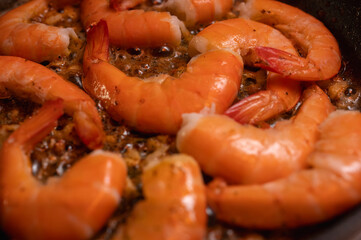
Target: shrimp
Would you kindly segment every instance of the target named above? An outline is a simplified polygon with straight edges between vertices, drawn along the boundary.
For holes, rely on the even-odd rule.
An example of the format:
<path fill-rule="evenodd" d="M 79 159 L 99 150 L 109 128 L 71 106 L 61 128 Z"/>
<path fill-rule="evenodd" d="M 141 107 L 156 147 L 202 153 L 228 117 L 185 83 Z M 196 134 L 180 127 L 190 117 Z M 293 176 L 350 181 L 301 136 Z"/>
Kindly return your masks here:
<path fill-rule="evenodd" d="M 361 141 L 361 114 L 357 112 L 337 110 L 328 117 L 320 127 L 320 139 L 316 142 L 314 150 L 307 159 L 307 164 L 310 168 L 296 172 L 285 178 L 264 184 L 229 186 L 222 180 L 218 179 L 207 186 L 207 200 L 219 219 L 238 226 L 262 229 L 271 229 L 285 227 L 297 227 L 321 222 L 340 214 L 361 202 L 361 151 L 360 147 Z"/>
<path fill-rule="evenodd" d="M 288 78 L 306 81 L 316 81 L 329 79 L 338 73 L 341 66 L 341 56 L 338 44 L 335 38 L 325 26 L 321 22 L 310 15 L 296 8 L 277 1 L 263 0 L 248 0 L 247 3 L 241 3 L 241 16 L 250 18 L 254 20 L 259 21 L 274 27 L 293 40 L 295 43 L 307 56 L 303 58 L 271 48 L 265 47 L 258 47 L 257 53 L 261 60 L 259 66 L 281 74 Z"/>
<path fill-rule="evenodd" d="M 212 49 L 218 49 L 229 48 L 238 53 L 243 57 L 246 65 L 253 66 L 257 65 L 258 59 L 254 50 L 257 46 L 264 46 L 276 48 L 294 54 L 298 54 L 291 42 L 278 31 L 266 25 L 249 20 L 240 18 L 221 21 L 211 25 L 203 30 L 192 39 L 189 45 L 189 50 L 192 55 Z M 297 103 L 301 95 L 301 90 L 300 83 L 295 81 L 289 81 L 283 77 L 277 74 L 269 73 L 267 79 L 267 90 L 259 92 L 248 97 L 239 102 L 226 111 L 225 114 L 235 119 L 241 123 L 250 123 L 252 124 L 269 119 L 283 112 L 290 111 Z"/>
<path fill-rule="evenodd" d="M 181 0 L 169 0 L 160 6 L 161 8 L 169 10 L 179 17 L 180 19 L 185 20 L 186 25 L 191 26 L 195 25 L 197 23 L 208 23 L 214 20 L 219 20 L 227 14 L 231 10 L 233 6 L 234 0 L 185 0 L 187 1 Z"/>
<path fill-rule="evenodd" d="M 108 63 L 108 39 L 106 22 L 100 21 L 88 34 L 88 39 L 83 61 L 84 67 L 83 86 L 88 93 L 95 98 L 99 99 L 112 118 L 118 121 L 124 121 L 128 125 L 142 132 L 175 134 L 181 125 L 181 117 L 182 113 L 198 112 L 205 108 L 214 108 L 215 112 L 222 113 L 227 109 L 235 98 L 239 88 L 243 65 L 242 59 L 236 54 L 227 50 L 221 50 L 211 51 L 193 58 L 188 64 L 187 69 L 178 79 L 164 74 L 143 80 L 136 77 L 129 77 L 115 67 Z"/>
<path fill-rule="evenodd" d="M 176 141 L 178 150 L 183 153 L 193 156 L 200 165 L 202 170 L 211 176 L 224 178 L 227 182 L 248 184 L 255 183 L 262 183 L 287 176 L 297 170 L 304 168 L 306 164 L 306 158 L 312 150 L 315 143 L 318 137 L 318 127 L 325 119 L 334 108 L 327 96 L 320 88 L 315 85 L 305 90 L 303 98 L 303 104 L 296 116 L 291 119 L 278 122 L 274 128 L 266 129 L 260 129 L 250 125 L 242 125 L 227 116 L 221 115 L 214 115 L 204 116 L 200 114 L 189 114 L 184 116 L 183 125 L 178 133 Z"/>
<path fill-rule="evenodd" d="M 121 47 L 155 47 L 167 44 L 176 46 L 180 44 L 182 33 L 187 35 L 187 31 L 183 23 L 176 17 L 171 15 L 167 12 L 160 12 L 152 11 L 146 12 L 142 10 L 116 11 L 109 7 L 109 0 L 83 0 L 81 4 L 81 20 L 86 29 L 88 28 L 102 19 L 106 21 L 109 28 L 109 38 L 111 44 Z"/>
<path fill-rule="evenodd" d="M 110 0 L 109 2 L 111 7 L 117 11 L 124 11 L 134 7 L 140 4 L 145 2 L 147 0 Z"/>
<path fill-rule="evenodd" d="M 41 62 L 47 60 L 52 60 L 56 59 L 60 56 L 68 55 L 70 52 L 68 48 L 71 38 L 77 39 L 77 36 L 75 32 L 72 28 L 63 28 L 50 26 L 40 23 L 32 23 L 31 18 L 45 11 L 48 7 L 48 0 L 33 0 L 10 11 L 0 17 L 0 54 L 22 57 L 37 62 Z"/>
<path fill-rule="evenodd" d="M 80 160 L 61 177 L 52 177 L 44 184 L 38 181 L 32 176 L 29 155 L 35 144 L 45 137 L 56 125 L 57 118 L 62 115 L 63 109 L 62 99 L 47 102 L 35 115 L 24 122 L 6 141 L 0 151 L 0 193 L 1 197 L 0 210 L 1 227 L 12 237 L 18 239 L 35 239 L 39 240 L 46 239 L 88 239 L 96 233 L 106 222 L 119 203 L 126 176 L 126 168 L 122 158 L 118 155 L 100 150 L 95 151 Z"/>
<path fill-rule="evenodd" d="M 196 162 L 191 157 L 184 155 L 176 155 L 163 158 L 159 164 L 149 168 L 144 172 L 142 177 L 145 199 L 136 204 L 127 221 L 122 231 L 123 237 L 119 239 L 142 240 L 147 239 L 150 240 L 168 239 L 179 240 L 201 240 L 205 238 L 207 217 L 206 216 L 206 203 L 205 188 L 200 170 Z"/>
<path fill-rule="evenodd" d="M 76 131 L 80 138 L 89 148 L 93 149 L 101 147 L 104 139 L 104 134 L 101 120 L 96 108 L 93 100 L 83 91 L 73 84 L 67 81 L 49 69 L 41 65 L 22 58 L 10 56 L 0 56 L 0 85 L 13 95 L 20 97 L 29 98 L 35 102 L 42 103 L 48 100 L 53 100 L 59 98 L 64 99 L 65 112 L 74 117 L 75 127 Z"/>

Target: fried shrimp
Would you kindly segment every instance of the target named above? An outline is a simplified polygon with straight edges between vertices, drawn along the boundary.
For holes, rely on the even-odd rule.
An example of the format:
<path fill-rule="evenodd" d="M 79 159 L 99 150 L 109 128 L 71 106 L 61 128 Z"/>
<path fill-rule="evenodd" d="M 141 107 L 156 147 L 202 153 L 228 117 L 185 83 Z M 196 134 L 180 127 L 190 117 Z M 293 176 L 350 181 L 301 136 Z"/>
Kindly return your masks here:
<path fill-rule="evenodd" d="M 58 99 L 47 103 L 31 118 L 25 121 L 5 142 L 0 151 L 0 219 L 1 227 L 12 237 L 18 239 L 34 239 L 38 240 L 59 239 L 88 239 L 102 227 L 115 209 L 119 203 L 126 176 L 126 168 L 122 159 L 119 155 L 98 150 L 81 159 L 61 177 L 52 177 L 44 184 L 38 181 L 32 176 L 29 155 L 35 144 L 44 138 L 56 125 L 57 118 L 63 114 L 62 100 Z"/>
<path fill-rule="evenodd" d="M 320 127 L 320 138 L 315 145 L 315 149 L 309 157 L 306 164 L 311 168 L 302 170 L 282 179 L 261 185 L 229 186 L 222 180 L 215 180 L 208 187 L 207 200 L 219 219 L 238 226 L 263 229 L 271 229 L 283 227 L 297 227 L 321 222 L 340 214 L 361 202 L 361 152 L 360 148 L 361 136 L 361 114 L 357 112 L 338 110 L 330 115 Z"/>
<path fill-rule="evenodd" d="M 167 44 L 176 46 L 180 44 L 182 35 L 182 30 L 186 35 L 188 30 L 187 30 L 182 22 L 176 17 L 171 15 L 167 12 L 163 12 L 136 10 L 116 11 L 110 7 L 108 0 L 83 0 L 81 6 L 81 19 L 84 26 L 88 28 L 102 19 L 106 21 L 109 29 L 109 39 L 111 44 L 121 47 L 155 47 Z"/>
<path fill-rule="evenodd" d="M 202 53 L 210 49 L 230 49 L 240 54 L 245 62 L 247 66 L 254 66 L 260 61 L 255 53 L 255 49 L 260 46 L 267 46 L 297 55 L 297 52 L 290 41 L 278 31 L 264 24 L 240 18 L 221 21 L 211 25 L 203 30 L 192 39 L 189 45 L 189 50 L 191 54 Z M 262 121 L 267 120 L 291 109 L 297 104 L 301 95 L 301 90 L 300 83 L 295 81 L 289 81 L 283 77 L 277 74 L 269 73 L 267 79 L 267 90 L 261 91 L 246 98 L 236 104 L 224 113 L 241 123 L 249 123 L 253 124 Z"/>
<path fill-rule="evenodd" d="M 0 85 L 13 95 L 20 97 L 29 98 L 35 102 L 39 103 L 43 103 L 48 100 L 53 100 L 59 98 L 64 99 L 65 112 L 74 117 L 75 127 L 76 131 L 80 138 L 89 148 L 94 149 L 101 147 L 103 143 L 104 135 L 102 123 L 94 102 L 86 93 L 73 84 L 65 80 L 54 72 L 39 64 L 18 57 L 6 56 L 0 56 Z"/>
<path fill-rule="evenodd" d="M 160 7 L 169 10 L 176 15 L 181 19 L 185 21 L 186 25 L 191 26 L 195 25 L 197 23 L 208 23 L 215 20 L 219 20 L 223 17 L 232 9 L 234 0 L 174 0 L 168 0 Z"/>
<path fill-rule="evenodd" d="M 124 121 L 128 125 L 142 132 L 175 134 L 181 125 L 181 117 L 182 113 L 198 112 L 205 108 L 214 108 L 215 112 L 222 113 L 228 108 L 235 98 L 239 88 L 243 65 L 242 59 L 236 54 L 227 50 L 221 50 L 211 51 L 193 58 L 188 64 L 187 69 L 178 79 L 164 74 L 143 80 L 136 77 L 129 77 L 108 62 L 108 39 L 106 23 L 102 21 L 88 33 L 88 40 L 83 61 L 84 69 L 83 85 L 87 92 L 95 98 L 99 99 L 112 118 L 118 121 Z"/>
<path fill-rule="evenodd" d="M 22 57 L 37 62 L 41 62 L 47 60 L 52 60 L 56 59 L 60 56 L 64 56 L 70 53 L 68 48 L 71 38 L 77 38 L 75 31 L 71 28 L 63 28 L 50 26 L 40 23 L 32 23 L 31 18 L 41 13 L 48 8 L 49 0 L 33 0 L 10 11 L 0 17 L 0 54 Z"/>
<path fill-rule="evenodd" d="M 261 47 L 257 48 L 257 53 L 262 61 L 259 66 L 281 74 L 286 77 L 298 80 L 311 81 L 325 80 L 330 78 L 337 74 L 341 66 L 341 56 L 337 41 L 327 28 L 319 21 L 315 18 L 299 9 L 277 1 L 263 0 L 249 0 L 245 3 L 241 3 L 240 8 L 242 17 L 248 17 L 252 19 L 269 25 L 274 27 L 293 40 L 306 56 L 306 58 L 299 57 L 296 55 L 287 53 L 271 47 Z"/>
<path fill-rule="evenodd" d="M 143 189 L 145 200 L 137 203 L 126 223 L 125 227 L 122 229 L 123 239 L 134 240 L 157 240 L 162 239 L 185 240 L 200 240 L 204 239 L 206 230 L 206 202 L 205 189 L 201 173 L 197 164 L 191 157 L 184 155 L 175 155 L 162 159 L 160 163 L 145 170 L 142 177 Z"/>
<path fill-rule="evenodd" d="M 140 4 L 145 2 L 147 0 L 110 0 L 109 2 L 111 7 L 117 11 L 124 11 L 132 8 Z"/>
<path fill-rule="evenodd" d="M 334 109 L 327 96 L 322 90 L 315 85 L 304 91 L 303 104 L 296 116 L 291 119 L 278 122 L 274 128 L 266 129 L 262 129 L 249 125 L 242 125 L 227 117 L 222 115 L 213 115 L 189 114 L 184 116 L 183 126 L 178 133 L 177 138 L 177 147 L 180 152 L 193 156 L 200 165 L 202 170 L 206 173 L 214 177 L 220 177 L 231 183 L 242 183 L 246 184 L 257 183 L 262 183 L 287 176 L 295 171 L 305 167 L 307 157 L 313 149 L 315 143 L 318 137 L 318 125 L 323 122 L 330 112 Z"/>

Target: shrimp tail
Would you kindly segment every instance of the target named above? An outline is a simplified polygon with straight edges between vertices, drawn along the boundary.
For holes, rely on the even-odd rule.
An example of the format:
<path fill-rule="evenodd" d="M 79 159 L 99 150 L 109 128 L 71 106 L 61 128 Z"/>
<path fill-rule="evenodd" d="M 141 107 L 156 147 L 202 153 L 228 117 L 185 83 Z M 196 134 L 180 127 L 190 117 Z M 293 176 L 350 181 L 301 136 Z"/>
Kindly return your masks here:
<path fill-rule="evenodd" d="M 257 93 L 243 99 L 226 110 L 225 115 L 229 116 L 238 122 L 242 124 L 255 124 L 259 122 L 267 120 L 271 117 L 275 116 L 284 111 L 285 108 L 283 102 L 278 95 L 271 91 L 261 91 Z"/>
<path fill-rule="evenodd" d="M 87 49 L 86 55 L 92 59 L 99 59 L 104 61 L 108 61 L 109 55 L 109 33 L 107 23 L 102 19 L 95 25 L 90 28 L 87 33 Z"/>
<path fill-rule="evenodd" d="M 258 67 L 268 70 L 272 72 L 278 73 L 286 77 L 291 77 L 292 71 L 296 69 L 298 70 L 307 69 L 309 64 L 309 63 L 306 59 L 302 58 L 281 50 L 269 47 L 256 47 L 255 50 L 258 57 L 259 57 L 260 63 L 254 64 Z M 308 80 L 306 78 L 301 80 Z"/>
<path fill-rule="evenodd" d="M 104 134 L 104 133 L 96 122 L 89 116 L 84 112 L 79 111 L 74 113 L 73 118 L 74 118 L 75 128 L 78 135 L 81 140 L 88 148 L 92 149 L 96 149 L 101 148 L 103 144 Z"/>
<path fill-rule="evenodd" d="M 280 114 L 290 110 L 299 102 L 302 93 L 302 89 L 299 82 L 290 80 L 277 74 L 271 73 L 269 75 L 267 86 L 267 90 L 261 91 L 254 94 L 243 99 L 229 108 L 224 114 L 243 124 L 257 124 L 275 117 Z"/>
<path fill-rule="evenodd" d="M 56 99 L 58 100 L 49 101 L 44 104 L 38 111 L 36 115 L 31 118 L 27 119 L 15 133 L 11 136 L 15 141 L 24 146 L 24 150 L 27 152 L 31 150 L 36 144 L 49 134 L 52 129 L 57 126 L 57 119 L 64 114 L 63 107 L 63 99 Z"/>

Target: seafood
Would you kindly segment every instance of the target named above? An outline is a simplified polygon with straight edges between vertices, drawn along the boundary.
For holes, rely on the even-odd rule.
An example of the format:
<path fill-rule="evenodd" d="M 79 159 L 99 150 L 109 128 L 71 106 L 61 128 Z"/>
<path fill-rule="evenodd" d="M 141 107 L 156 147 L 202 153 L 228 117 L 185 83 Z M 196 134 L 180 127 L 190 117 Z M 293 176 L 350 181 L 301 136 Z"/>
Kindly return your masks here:
<path fill-rule="evenodd" d="M 165 44 L 174 45 L 180 45 L 182 33 L 187 35 L 187 30 L 182 22 L 176 17 L 171 15 L 167 12 L 162 12 L 138 10 L 116 11 L 109 7 L 109 0 L 83 0 L 81 4 L 81 19 L 84 26 L 88 28 L 102 19 L 106 21 L 109 28 L 109 38 L 111 44 L 121 47 L 154 47 L 161 46 Z"/>
<path fill-rule="evenodd" d="M 201 173 L 197 164 L 191 157 L 184 155 L 173 155 L 162 159 L 160 163 L 145 170 L 142 177 L 143 189 L 145 200 L 137 203 L 126 223 L 125 227 L 122 229 L 123 239 L 140 240 L 146 239 L 151 240 L 165 239 L 200 240 L 204 239 L 206 227 L 206 202 L 205 189 Z"/>
<path fill-rule="evenodd" d="M 249 20 L 239 18 L 221 21 L 211 25 L 203 30 L 192 39 L 189 45 L 189 50 L 192 55 L 212 49 L 221 49 L 228 48 L 240 54 L 248 66 L 255 66 L 258 62 L 258 58 L 255 54 L 255 48 L 259 46 L 270 47 L 282 50 L 297 55 L 297 51 L 294 48 L 291 42 L 278 31 L 266 25 Z M 291 109 L 297 104 L 301 95 L 301 90 L 300 83 L 295 81 L 289 81 L 277 74 L 269 73 L 267 79 L 267 90 L 259 92 L 242 100 L 224 113 L 242 123 L 255 123 L 266 120 Z"/>
<path fill-rule="evenodd" d="M 360 148 L 361 136 L 361 113 L 354 111 L 347 111 L 337 110 L 328 117 L 320 127 L 320 139 L 316 142 L 314 150 L 307 160 L 308 169 L 301 170 L 285 178 L 264 184 L 229 186 L 222 180 L 214 180 L 207 188 L 207 200 L 219 219 L 239 226 L 255 228 L 270 229 L 285 227 L 297 227 L 327 220 L 347 210 L 361 202 L 361 152 Z"/>
<path fill-rule="evenodd" d="M 187 26 L 192 26 L 198 23 L 208 23 L 215 20 L 219 20 L 223 17 L 230 11 L 233 6 L 234 0 L 185 0 L 187 1 L 181 0 L 169 0 L 160 6 L 162 7 L 160 8 L 169 10 L 183 20 L 184 20 Z"/>
<path fill-rule="evenodd" d="M 41 13 L 48 8 L 49 0 L 33 0 L 10 11 L 0 17 L 0 54 L 22 57 L 37 62 L 41 62 L 47 60 L 52 60 L 56 59 L 60 56 L 68 55 L 70 52 L 68 48 L 71 38 L 77 39 L 77 35 L 72 28 L 63 28 L 50 26 L 40 23 L 32 23 L 31 18 Z"/>
<path fill-rule="evenodd" d="M 110 0 L 109 2 L 111 7 L 117 11 L 124 11 L 134 7 L 140 4 L 145 2 L 147 0 Z"/>
<path fill-rule="evenodd" d="M 29 154 L 37 142 L 41 141 L 56 125 L 56 119 L 63 114 L 63 105 L 62 100 L 55 100 L 44 104 L 37 114 L 23 123 L 6 141 L 0 151 L 0 187 L 1 201 L 0 208 L 1 226 L 8 234 L 17 239 L 88 239 L 103 226 L 119 203 L 126 176 L 126 167 L 121 157 L 113 153 L 98 150 L 81 159 L 61 177 L 52 177 L 44 184 L 36 180 L 32 175 Z"/>
<path fill-rule="evenodd" d="M 305 167 L 307 157 L 313 149 L 314 145 L 319 135 L 318 130 L 319 124 L 323 122 L 330 112 L 334 109 L 327 96 L 318 86 L 314 85 L 304 91 L 303 104 L 296 116 L 291 119 L 278 122 L 274 128 L 266 129 L 260 129 L 250 125 L 242 125 L 227 116 L 219 115 L 213 115 L 189 114 L 184 116 L 183 125 L 177 136 L 177 147 L 180 152 L 193 156 L 200 165 L 201 169 L 206 173 L 214 177 L 220 177 L 231 183 L 241 183 L 245 184 L 262 183 L 287 176 L 295 171 Z"/>
<path fill-rule="evenodd" d="M 43 103 L 48 100 L 53 100 L 59 98 L 64 99 L 65 112 L 74 118 L 76 132 L 85 145 L 92 149 L 98 148 L 102 146 L 104 135 L 102 127 L 102 123 L 94 102 L 86 93 L 73 84 L 67 81 L 52 71 L 41 65 L 19 57 L 7 56 L 0 56 L 0 85 L 13 95 L 24 98 L 29 98 L 35 102 L 39 103 Z"/>
<path fill-rule="evenodd" d="M 299 9 L 277 1 L 263 0 L 249 0 L 245 3 L 241 3 L 240 8 L 242 17 L 247 17 L 274 27 L 293 40 L 306 56 L 306 58 L 299 57 L 279 50 L 263 46 L 257 48 L 257 54 L 262 61 L 259 66 L 281 74 L 286 77 L 298 80 L 311 81 L 326 80 L 336 75 L 341 67 L 341 56 L 337 41 L 327 28 L 317 19 Z"/>
<path fill-rule="evenodd" d="M 175 134 L 181 125 L 181 117 L 182 113 L 198 112 L 205 108 L 214 108 L 215 112 L 222 113 L 228 108 L 234 99 L 239 88 L 243 65 L 242 59 L 236 54 L 227 50 L 220 50 L 210 51 L 193 58 L 188 64 L 187 69 L 178 79 L 164 74 L 143 80 L 136 77 L 129 77 L 115 67 L 108 63 L 108 40 L 106 23 L 102 21 L 88 33 L 88 39 L 83 62 L 84 68 L 83 86 L 88 93 L 95 98 L 99 99 L 110 115 L 116 120 L 121 121 L 141 132 Z"/>

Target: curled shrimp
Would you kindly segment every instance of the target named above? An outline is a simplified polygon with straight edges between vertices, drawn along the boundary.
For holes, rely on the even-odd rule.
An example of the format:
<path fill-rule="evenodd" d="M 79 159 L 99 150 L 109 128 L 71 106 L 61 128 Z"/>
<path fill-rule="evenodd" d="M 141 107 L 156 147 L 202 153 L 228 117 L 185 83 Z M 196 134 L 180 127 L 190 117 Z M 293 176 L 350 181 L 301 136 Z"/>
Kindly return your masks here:
<path fill-rule="evenodd" d="M 146 170 L 142 175 L 143 189 L 145 199 L 137 204 L 128 218 L 122 232 L 123 239 L 138 240 L 157 240 L 162 239 L 185 240 L 200 240 L 204 239 L 206 230 L 206 203 L 205 188 L 200 170 L 196 162 L 191 157 L 184 155 L 174 155 L 162 159 L 160 163 Z"/>
<path fill-rule="evenodd" d="M 101 147 L 104 139 L 104 134 L 101 120 L 96 108 L 93 100 L 83 91 L 73 84 L 67 81 L 52 71 L 41 65 L 22 58 L 9 56 L 0 56 L 0 85 L 13 95 L 20 97 L 26 97 L 38 103 L 42 103 L 48 100 L 53 100 L 59 98 L 64 99 L 65 112 L 74 117 L 75 127 L 76 131 L 80 138 L 89 148 L 93 149 Z"/>
<path fill-rule="evenodd" d="M 111 7 L 117 11 L 124 11 L 133 8 L 138 5 L 145 2 L 147 0 L 110 0 L 109 3 Z"/>
<path fill-rule="evenodd" d="M 206 28 L 194 37 L 189 44 L 189 50 L 192 55 L 212 49 L 219 49 L 228 48 L 240 54 L 245 62 L 247 66 L 255 66 L 259 62 L 258 58 L 255 54 L 255 47 L 264 46 L 282 50 L 294 54 L 298 54 L 290 41 L 278 31 L 264 24 L 249 20 L 238 18 L 221 21 L 211 25 Z M 295 81 L 289 81 L 280 75 L 273 73 L 269 73 L 267 79 L 267 90 L 261 91 L 246 98 L 236 104 L 226 111 L 225 114 L 235 119 L 241 123 L 250 123 L 252 124 L 269 119 L 283 112 L 290 111 L 297 103 L 301 95 L 301 90 L 300 83 Z"/>
<path fill-rule="evenodd" d="M 315 145 L 315 149 L 306 161 L 309 168 L 294 173 L 286 178 L 260 185 L 228 186 L 223 180 L 217 179 L 207 187 L 207 200 L 219 219 L 239 226 L 263 229 L 271 229 L 285 227 L 297 227 L 321 222 L 340 214 L 361 202 L 361 152 L 360 148 L 361 138 L 361 114 L 357 112 L 338 110 L 331 114 L 320 127 L 320 137 Z"/>
<path fill-rule="evenodd" d="M 119 203 L 126 176 L 126 167 L 121 157 L 115 154 L 98 150 L 81 159 L 61 177 L 52 177 L 44 184 L 38 181 L 32 176 L 29 155 L 35 144 L 44 138 L 56 125 L 56 121 L 63 112 L 62 99 L 48 102 L 31 118 L 25 121 L 5 142 L 0 151 L 0 193 L 1 197 L 0 208 L 1 227 L 12 237 L 18 239 L 35 239 L 40 240 L 55 239 L 88 239 L 96 233 L 106 222 Z"/>
<path fill-rule="evenodd" d="M 241 3 L 241 16 L 265 23 L 274 27 L 293 40 L 295 43 L 307 56 L 304 58 L 275 49 L 266 47 L 259 47 L 257 50 L 258 55 L 262 61 L 259 65 L 262 67 L 278 73 L 289 78 L 307 81 L 312 81 L 325 80 L 330 78 L 337 74 L 341 66 L 341 56 L 337 41 L 327 28 L 319 21 L 315 18 L 299 9 L 277 1 L 263 0 L 248 0 L 247 3 Z"/>
<path fill-rule="evenodd" d="M 33 0 L 18 7 L 8 12 L 0 17 L 0 54 L 22 57 L 33 61 L 40 62 L 47 60 L 53 60 L 61 56 L 68 55 L 70 52 L 68 48 L 70 42 L 70 38 L 77 38 L 75 31 L 71 28 L 63 28 L 50 26 L 40 23 L 32 23 L 31 18 L 36 15 L 41 13 L 48 8 L 49 0 Z"/>
<path fill-rule="evenodd" d="M 198 112 L 206 107 L 210 108 L 214 105 L 214 112 L 223 113 L 230 105 L 238 92 L 243 66 L 242 60 L 238 55 L 226 50 L 211 51 L 193 58 L 188 64 L 187 69 L 178 79 L 164 74 L 144 80 L 136 77 L 128 77 L 120 70 L 108 63 L 108 39 L 106 22 L 102 21 L 88 33 L 88 39 L 83 61 L 84 67 L 83 86 L 90 95 L 100 100 L 113 119 L 123 122 L 141 132 L 175 134 L 181 125 L 181 114 L 189 112 Z"/>
<path fill-rule="evenodd" d="M 109 29 L 109 38 L 111 44 L 121 47 L 154 47 L 161 46 L 165 44 L 174 45 L 179 45 L 181 41 L 182 31 L 187 35 L 187 31 L 183 23 L 176 17 L 171 15 L 167 12 L 146 11 L 140 10 L 116 11 L 111 8 L 108 0 L 83 0 L 81 4 L 81 20 L 86 29 L 88 28 L 102 19 L 106 21 Z"/>
<path fill-rule="evenodd" d="M 304 91 L 304 101 L 302 106 L 296 116 L 291 119 L 278 122 L 274 128 L 266 129 L 257 128 L 251 125 L 242 125 L 227 116 L 221 115 L 213 115 L 189 114 L 184 116 L 183 126 L 178 133 L 177 138 L 177 147 L 180 152 L 193 156 L 200 165 L 202 170 L 209 175 L 216 177 L 220 177 L 231 183 L 262 183 L 287 176 L 297 170 L 304 168 L 306 164 L 306 158 L 312 150 L 318 136 L 318 125 L 323 122 L 330 112 L 334 109 L 327 96 L 319 87 L 313 86 Z"/>
<path fill-rule="evenodd" d="M 185 21 L 186 25 L 191 26 L 195 25 L 197 23 L 208 23 L 214 20 L 219 20 L 227 14 L 231 10 L 233 6 L 234 0 L 185 0 L 187 1 L 181 0 L 169 0 L 160 6 L 161 8 L 169 10 L 176 15 L 181 19 Z"/>

